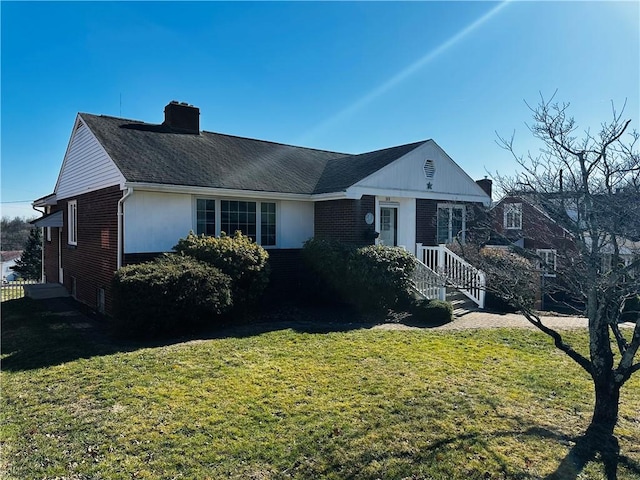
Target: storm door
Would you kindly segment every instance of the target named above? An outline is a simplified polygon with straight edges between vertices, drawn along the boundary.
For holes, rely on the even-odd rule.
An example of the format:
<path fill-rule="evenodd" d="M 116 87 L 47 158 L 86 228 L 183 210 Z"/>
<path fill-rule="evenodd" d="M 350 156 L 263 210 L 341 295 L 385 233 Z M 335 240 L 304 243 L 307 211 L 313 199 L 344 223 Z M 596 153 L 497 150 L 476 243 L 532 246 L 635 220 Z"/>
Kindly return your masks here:
<path fill-rule="evenodd" d="M 379 243 L 388 246 L 397 246 L 397 226 L 398 208 L 396 207 L 380 206 L 380 228 Z"/>

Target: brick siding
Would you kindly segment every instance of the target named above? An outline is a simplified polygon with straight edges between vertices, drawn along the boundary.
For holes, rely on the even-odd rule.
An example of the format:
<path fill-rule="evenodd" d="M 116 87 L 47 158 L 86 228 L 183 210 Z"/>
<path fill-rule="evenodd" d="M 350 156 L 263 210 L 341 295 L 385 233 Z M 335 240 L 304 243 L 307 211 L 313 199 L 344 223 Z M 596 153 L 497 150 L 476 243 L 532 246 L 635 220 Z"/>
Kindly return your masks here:
<path fill-rule="evenodd" d="M 76 299 L 94 309 L 98 309 L 98 292 L 102 287 L 105 291 L 105 313 L 111 313 L 111 281 L 117 266 L 117 229 L 118 225 L 117 204 L 123 194 L 117 185 L 67 199 L 58 202 L 58 209 L 63 211 L 64 224 L 61 234 L 62 245 L 61 252 L 64 277 L 64 285 L 70 293 L 75 279 Z M 77 200 L 77 246 L 68 245 L 68 218 L 67 203 L 71 200 Z M 55 251 L 56 260 L 48 268 L 57 267 L 57 251 Z M 53 278 L 58 281 L 57 271 Z M 52 248 L 54 236 L 55 232 L 52 232 Z"/>
<path fill-rule="evenodd" d="M 374 225 L 366 225 L 365 215 L 370 212 L 375 214 L 375 197 L 366 195 L 358 200 L 345 199 L 315 202 L 314 233 L 316 238 L 330 239 L 354 245 L 371 245 L 375 243 L 374 230 Z"/>
<path fill-rule="evenodd" d="M 436 200 L 416 199 L 416 243 L 421 243 L 426 246 L 436 246 L 437 230 L 437 222 L 436 218 L 438 202 Z"/>

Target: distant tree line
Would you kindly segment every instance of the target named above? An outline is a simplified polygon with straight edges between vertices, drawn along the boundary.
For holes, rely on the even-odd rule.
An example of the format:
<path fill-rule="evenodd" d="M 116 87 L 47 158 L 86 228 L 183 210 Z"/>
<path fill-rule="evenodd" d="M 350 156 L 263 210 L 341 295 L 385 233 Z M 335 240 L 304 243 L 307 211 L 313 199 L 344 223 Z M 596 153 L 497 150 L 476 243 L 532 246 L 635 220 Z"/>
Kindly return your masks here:
<path fill-rule="evenodd" d="M 33 227 L 29 222 L 29 221 L 21 217 L 16 217 L 12 219 L 8 217 L 2 217 L 0 227 L 0 235 L 1 233 L 0 243 L 2 251 L 23 250 Z"/>

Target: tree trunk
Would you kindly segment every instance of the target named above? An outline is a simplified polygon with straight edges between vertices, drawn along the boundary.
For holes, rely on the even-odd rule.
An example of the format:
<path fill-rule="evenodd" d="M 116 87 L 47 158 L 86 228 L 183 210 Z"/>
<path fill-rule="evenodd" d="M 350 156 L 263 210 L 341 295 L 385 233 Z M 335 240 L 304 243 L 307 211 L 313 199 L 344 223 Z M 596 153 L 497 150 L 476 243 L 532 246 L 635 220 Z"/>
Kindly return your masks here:
<path fill-rule="evenodd" d="M 607 375 L 605 379 L 594 380 L 595 392 L 595 405 L 592 420 L 587 432 L 595 435 L 599 437 L 612 437 L 618 418 L 620 391 L 620 386 L 616 384 L 611 375 Z"/>

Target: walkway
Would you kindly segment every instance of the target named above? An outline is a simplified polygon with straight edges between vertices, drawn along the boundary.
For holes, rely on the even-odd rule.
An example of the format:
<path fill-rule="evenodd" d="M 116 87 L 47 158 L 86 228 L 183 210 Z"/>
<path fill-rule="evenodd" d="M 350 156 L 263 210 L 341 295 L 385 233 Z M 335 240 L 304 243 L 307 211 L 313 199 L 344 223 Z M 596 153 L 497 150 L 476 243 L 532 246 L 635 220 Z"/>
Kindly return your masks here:
<path fill-rule="evenodd" d="M 429 327 L 430 330 L 455 330 L 489 328 L 520 328 L 537 329 L 521 315 L 512 313 L 506 314 L 491 313 L 483 311 L 472 311 L 462 316 L 457 317 L 450 323 L 435 327 Z M 581 317 L 544 315 L 541 317 L 545 325 L 556 330 L 563 330 L 581 328 L 588 328 L 588 322 L 586 318 Z M 386 323 L 372 327 L 376 329 L 403 330 L 420 329 L 421 327 L 408 326 L 401 323 Z M 635 324 L 628 322 L 620 324 L 620 328 L 633 328 Z"/>

